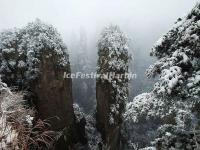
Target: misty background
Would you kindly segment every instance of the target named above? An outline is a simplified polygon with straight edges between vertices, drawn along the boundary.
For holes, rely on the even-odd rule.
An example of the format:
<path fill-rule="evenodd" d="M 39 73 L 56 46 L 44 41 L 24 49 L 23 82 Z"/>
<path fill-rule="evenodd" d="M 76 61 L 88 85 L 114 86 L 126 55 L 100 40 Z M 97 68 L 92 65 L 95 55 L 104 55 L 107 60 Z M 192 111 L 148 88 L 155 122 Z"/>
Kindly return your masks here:
<path fill-rule="evenodd" d="M 154 58 L 150 57 L 149 53 L 154 43 L 166 32 L 167 32 L 177 19 L 178 18 L 183 16 L 189 12 L 197 2 L 197 0 L 14 0 L 0 0 L 0 31 L 5 29 L 24 26 L 29 22 L 33 21 L 38 18 L 45 22 L 54 25 L 61 34 L 64 41 L 68 47 L 71 63 L 72 72 L 87 72 L 89 73 L 96 70 L 97 53 L 97 48 L 96 46 L 100 32 L 106 26 L 110 24 L 116 24 L 130 37 L 130 54 L 132 54 L 133 58 L 130 62 L 130 71 L 137 74 L 137 79 L 130 81 L 130 93 L 129 100 L 140 93 L 147 92 L 152 88 L 154 81 L 146 78 L 144 73 L 148 66 L 154 62 Z M 83 79 L 73 79 L 73 93 L 74 101 L 80 104 L 84 108 L 86 112 L 92 112 L 95 105 L 95 80 L 89 79 L 81 80 Z"/>

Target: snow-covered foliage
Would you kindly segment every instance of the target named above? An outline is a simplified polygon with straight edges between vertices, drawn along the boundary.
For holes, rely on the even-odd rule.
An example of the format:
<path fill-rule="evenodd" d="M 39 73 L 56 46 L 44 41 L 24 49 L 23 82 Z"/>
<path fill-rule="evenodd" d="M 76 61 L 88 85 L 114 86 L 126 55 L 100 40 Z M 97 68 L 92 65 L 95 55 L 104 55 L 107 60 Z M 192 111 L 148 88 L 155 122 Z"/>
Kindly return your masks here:
<path fill-rule="evenodd" d="M 38 76 L 39 72 L 39 64 L 43 57 L 50 58 L 54 57 L 53 61 L 57 62 L 56 63 L 57 67 L 66 67 L 69 62 L 67 52 L 66 54 L 67 49 L 63 42 L 61 37 L 55 28 L 42 22 L 38 19 L 35 21 L 30 23 L 26 26 L 20 29 L 16 29 L 10 30 L 5 31 L 0 34 L 0 74 L 2 75 L 2 79 L 8 83 L 12 82 L 13 85 L 17 85 L 24 84 L 25 81 L 29 80 L 34 79 Z"/>
<path fill-rule="evenodd" d="M 135 97 L 132 102 L 127 103 L 126 108 L 126 112 L 125 110 L 124 117 L 125 121 L 131 121 L 134 123 L 135 121 L 135 123 L 139 121 L 139 118 L 143 117 L 147 119 L 154 117 L 164 118 L 164 117 L 172 115 L 177 114 L 177 115 L 184 111 L 186 114 L 186 112 L 190 113 L 192 107 L 194 107 L 194 103 L 192 103 L 192 99 L 191 98 L 191 102 L 183 102 L 182 103 L 181 98 L 176 97 L 173 99 L 168 100 L 168 98 L 164 97 L 157 97 L 153 92 L 151 93 L 144 93 Z"/>
<path fill-rule="evenodd" d="M 90 149 L 90 150 L 94 150 L 98 149 L 100 143 L 101 144 L 103 143 L 102 140 L 100 133 L 97 131 L 96 126 L 96 122 L 94 118 L 90 115 L 88 115 L 84 118 L 86 118 L 86 125 L 85 130 L 86 128 L 86 133 L 88 141 L 88 145 Z"/>
<path fill-rule="evenodd" d="M 199 76 L 199 71 L 200 65 L 199 60 L 200 54 L 199 50 L 200 42 L 200 31 L 199 33 L 200 25 L 200 17 L 199 19 L 200 11 L 200 4 L 198 3 L 187 16 L 177 21 L 173 28 L 158 41 L 153 48 L 151 54 L 160 59 L 147 70 L 147 75 L 150 77 L 160 74 L 159 81 L 155 84 L 154 93 L 161 95 L 178 95 L 186 97 L 195 97 L 199 98 L 199 87 L 200 83 Z"/>
<path fill-rule="evenodd" d="M 101 34 L 100 40 L 98 42 L 98 53 L 99 57 L 98 62 L 98 69 L 97 71 L 99 75 L 100 73 L 100 80 L 103 82 L 108 82 L 111 84 L 112 88 L 112 93 L 113 101 L 111 105 L 110 103 L 110 119 L 109 119 L 111 124 L 115 124 L 115 117 L 120 115 L 124 109 L 125 103 L 125 102 L 128 98 L 128 82 L 127 78 L 125 78 L 125 74 L 128 73 L 128 62 L 129 58 L 128 51 L 128 39 L 126 35 L 122 32 L 118 26 L 115 26 L 111 25 L 111 26 L 106 27 Z M 122 78 L 116 75 L 124 75 Z"/>
<path fill-rule="evenodd" d="M 7 86 L 7 85 L 0 80 L 0 149 L 19 149 L 19 139 L 20 133 L 18 127 L 20 127 L 20 124 L 25 124 L 30 127 L 32 127 L 33 124 L 32 123 L 34 114 L 32 110 L 26 108 L 23 104 L 22 94 L 18 93 L 12 93 L 10 89 Z"/>
<path fill-rule="evenodd" d="M 147 116 L 147 118 L 154 116 L 159 116 L 157 115 L 160 111 L 158 109 L 157 113 L 154 108 L 159 106 L 163 106 L 163 105 L 162 101 L 161 104 L 152 93 L 144 93 L 140 95 L 139 95 L 134 98 L 132 102 L 127 103 L 126 108 L 126 112 L 125 110 L 124 117 L 125 121 L 139 122 L 138 121 L 138 119 L 142 116 Z"/>
<path fill-rule="evenodd" d="M 74 111 L 76 118 L 77 122 L 80 122 L 83 117 L 86 121 L 86 123 L 85 130 L 88 142 L 88 146 L 90 150 L 94 150 L 98 149 L 99 144 L 103 142 L 102 141 L 100 133 L 97 131 L 96 126 L 96 122 L 94 118 L 90 115 L 85 114 L 81 108 L 80 108 L 78 104 L 74 103 L 76 104 L 73 104 Z"/>
<path fill-rule="evenodd" d="M 174 136 L 173 137 L 173 142 L 171 140 L 171 144 L 173 144 L 175 138 L 179 138 L 179 133 L 183 133 L 182 134 L 186 140 L 188 140 L 187 138 L 188 134 L 193 132 L 194 129 L 196 133 L 197 132 L 195 129 L 197 126 L 198 119 L 195 116 L 191 111 L 193 107 L 190 103 L 184 103 L 177 99 L 176 100 L 172 100 L 168 103 L 166 103 L 170 101 L 164 101 L 160 98 L 156 97 L 155 94 L 151 93 L 145 93 L 135 97 L 133 101 L 127 104 L 126 110 L 124 115 L 123 132 L 124 137 L 129 140 L 128 141 L 129 147 L 136 141 L 136 134 L 132 134 L 139 128 L 136 128 L 138 123 L 141 126 L 140 122 L 144 122 L 143 119 L 150 120 L 154 123 L 156 119 L 160 119 L 164 121 L 168 116 L 168 119 L 174 120 L 176 122 L 170 122 L 174 124 L 168 124 L 162 125 L 158 123 L 157 127 L 159 127 L 159 128 L 156 132 L 156 128 L 152 129 L 154 133 L 153 138 L 158 137 L 154 141 L 154 146 L 158 147 L 160 141 L 163 145 L 167 143 L 167 139 L 169 140 L 165 134 L 169 133 Z M 176 132 L 170 132 L 168 127 L 165 131 L 164 128 L 169 126 L 170 126 L 170 128 L 176 129 Z M 148 139 L 148 137 L 145 138 Z M 160 127 L 158 126 L 161 125 Z M 171 135 L 170 138 L 172 137 Z"/>
<path fill-rule="evenodd" d="M 191 130 L 195 128 L 197 124 L 197 119 L 193 113 L 192 114 L 191 110 L 186 110 L 178 109 L 175 119 L 177 127 L 180 129 L 189 130 Z"/>
<path fill-rule="evenodd" d="M 156 148 L 154 147 L 145 147 L 147 148 L 138 149 L 141 150 L 156 150 Z"/>
<path fill-rule="evenodd" d="M 137 134 L 135 130 L 139 130 L 137 126 L 143 126 L 143 130 L 150 133 L 147 133 L 145 139 L 151 139 L 151 140 L 156 137 L 155 136 L 156 130 L 161 124 L 159 120 L 164 120 L 168 117 L 169 118 L 174 116 L 175 118 L 177 129 L 178 128 L 190 130 L 194 126 L 195 121 L 194 123 L 195 118 L 191 111 L 192 106 L 193 107 L 192 103 L 188 103 L 180 101 L 178 98 L 169 100 L 167 98 L 161 97 L 157 97 L 153 92 L 151 93 L 144 93 L 135 97 L 131 102 L 127 103 L 125 112 L 123 116 L 124 117 L 123 128 L 123 135 L 127 140 L 128 138 L 129 147 L 131 147 L 130 143 L 133 143 L 139 140 L 135 138 L 136 134 Z M 146 124 L 152 120 L 152 124 L 148 124 L 151 129 L 145 129 L 144 125 L 141 124 L 145 123 Z M 153 121 L 154 122 L 158 122 L 157 125 L 154 125 Z M 150 132 L 155 132 L 154 135 Z"/>
<path fill-rule="evenodd" d="M 200 60 L 199 62 L 200 54 L 199 50 L 200 46 L 200 31 L 199 33 L 200 25 L 200 3 L 198 3 L 190 13 L 185 17 L 178 20 L 173 28 L 156 43 L 152 50 L 151 55 L 156 56 L 158 59 L 155 64 L 150 66 L 146 73 L 148 77 L 154 77 L 159 75 L 158 81 L 155 84 L 153 91 L 150 93 L 144 93 L 134 98 L 133 101 L 127 104 L 124 116 L 125 127 L 130 131 L 132 130 L 131 126 L 138 122 L 140 118 L 145 119 L 153 118 L 157 117 L 161 119 L 164 125 L 159 128 L 158 133 L 162 130 L 162 135 L 157 136 L 160 137 L 154 141 L 157 149 L 198 149 L 198 145 L 194 142 L 200 140 L 199 136 L 194 140 L 191 132 L 197 132 L 196 128 L 198 125 L 198 116 L 193 108 L 198 107 L 200 92 L 199 94 L 200 84 Z M 170 128 L 176 129 L 174 133 L 168 131 L 170 125 Z"/>
<path fill-rule="evenodd" d="M 128 39 L 127 35 L 122 32 L 118 26 L 114 26 L 112 25 L 107 27 L 102 31 L 100 39 L 98 42 L 98 53 L 101 57 L 98 62 L 99 66 L 98 66 L 99 71 L 108 72 L 116 71 L 116 73 L 121 70 L 123 71 L 127 71 L 128 69 Z M 106 64 L 107 66 L 108 67 L 104 67 Z M 103 65 L 103 67 L 102 66 L 100 65 Z"/>
<path fill-rule="evenodd" d="M 199 130 L 195 130 L 187 131 L 182 129 L 182 128 L 172 125 L 164 125 L 160 127 L 157 132 L 157 137 L 154 142 L 151 143 L 157 148 L 155 149 L 170 150 L 168 149 L 180 150 L 184 149 L 185 150 L 198 150 L 200 147 L 200 134 Z"/>
<path fill-rule="evenodd" d="M 73 104 L 74 113 L 76 117 L 76 121 L 79 122 L 81 122 L 79 121 L 86 116 L 83 115 L 86 115 L 82 112 L 84 111 L 79 107 L 80 106 L 76 103 Z"/>
<path fill-rule="evenodd" d="M 39 119 L 34 121 L 36 123 L 33 123 L 34 116 L 35 114 L 34 110 L 27 107 L 24 102 L 23 98 L 23 94 L 18 92 L 16 93 L 12 92 L 7 86 L 7 85 L 0 80 L 0 149 L 4 150 L 16 150 L 23 149 L 21 150 L 30 149 L 51 149 L 55 141 L 59 138 L 60 134 L 56 132 L 49 130 L 49 124 Z"/>
<path fill-rule="evenodd" d="M 110 70 L 121 70 L 127 69 L 128 53 L 128 39 L 127 35 L 122 32 L 118 26 L 111 26 L 113 25 L 106 27 L 101 34 L 100 41 L 99 39 L 98 44 L 99 54 L 107 52 L 107 56 L 105 60 L 108 60 L 108 68 L 104 68 L 106 72 L 107 71 L 110 72 Z M 104 64 L 105 62 L 103 63 L 103 59 L 102 57 L 99 61 L 99 63 L 102 63 Z"/>

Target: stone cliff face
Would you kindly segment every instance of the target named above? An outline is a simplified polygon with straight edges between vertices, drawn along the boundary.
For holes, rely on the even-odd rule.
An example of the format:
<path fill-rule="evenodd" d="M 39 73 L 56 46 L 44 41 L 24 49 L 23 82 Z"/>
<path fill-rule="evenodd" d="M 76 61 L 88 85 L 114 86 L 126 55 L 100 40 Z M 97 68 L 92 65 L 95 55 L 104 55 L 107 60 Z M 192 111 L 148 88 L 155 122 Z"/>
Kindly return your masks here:
<path fill-rule="evenodd" d="M 109 84 L 104 84 L 99 81 L 99 82 L 96 83 L 96 89 L 97 105 L 97 127 L 101 133 L 102 135 L 102 139 L 106 140 L 107 134 L 109 130 L 109 107 L 110 91 Z"/>
<path fill-rule="evenodd" d="M 97 127 L 101 134 L 103 140 L 105 144 L 106 142 L 107 147 L 109 147 L 109 150 L 118 150 L 120 146 L 120 124 L 110 124 L 109 120 L 110 114 L 110 101 L 112 98 L 112 93 L 111 95 L 112 89 L 112 87 L 110 83 L 104 83 L 100 81 L 97 81 L 96 86 L 97 107 Z"/>
<path fill-rule="evenodd" d="M 64 72 L 70 73 L 70 72 L 69 68 L 61 70 L 62 69 L 58 69 L 54 66 L 56 66 L 55 62 L 51 59 L 43 57 L 43 58 L 39 66 L 40 74 L 37 80 L 37 84 L 34 84 L 32 90 L 33 88 L 34 93 L 36 93 L 37 97 L 36 101 L 35 101 L 38 112 L 38 114 L 42 119 L 46 119 L 50 120 L 53 129 L 58 130 L 60 130 L 66 127 L 74 122 L 73 104 L 72 95 L 72 83 L 71 79 L 64 79 Z"/>
<path fill-rule="evenodd" d="M 64 129 L 73 129 L 75 125 L 75 120 L 73 108 L 72 89 L 72 83 L 71 79 L 65 78 L 64 77 L 64 72 L 69 73 L 70 73 L 70 68 L 59 69 L 56 67 L 56 63 L 54 62 L 53 58 L 46 58 L 45 55 L 42 58 L 41 62 L 39 65 L 40 74 L 38 77 L 37 82 L 33 83 L 31 88 L 35 94 L 36 96 L 35 103 L 39 118 L 48 120 L 50 122 L 51 128 L 52 130 L 57 131 L 61 131 Z M 57 145 L 58 149 L 63 148 L 61 149 L 66 148 L 67 143 L 63 140 L 61 143 Z"/>
<path fill-rule="evenodd" d="M 105 28 L 101 34 L 101 38 L 98 42 L 98 54 L 99 56 L 97 64 L 98 66 L 97 72 L 100 76 L 96 81 L 96 87 L 97 109 L 97 127 L 100 132 L 102 136 L 103 142 L 107 149 L 112 150 L 119 150 L 121 145 L 122 138 L 121 133 L 121 127 L 123 119 L 122 115 L 124 112 L 125 107 L 128 96 L 128 81 L 125 75 L 128 71 L 128 58 L 129 60 L 128 51 L 127 36 L 120 30 L 118 26 L 110 26 Z"/>
<path fill-rule="evenodd" d="M 12 31 L 8 31 L 0 33 L 0 75 L 2 75 L 2 81 L 7 82 L 9 86 L 16 86 L 18 90 L 28 90 L 26 100 L 35 106 L 37 111 L 36 115 L 38 119 L 46 120 L 50 125 L 50 130 L 57 131 L 63 131 L 64 129 L 64 134 L 56 144 L 57 144 L 55 149 L 68 149 L 68 145 L 72 145 L 77 142 L 77 138 L 75 132 L 75 117 L 73 108 L 72 89 L 72 80 L 70 79 L 64 78 L 64 72 L 71 73 L 70 67 L 69 58 L 66 45 L 64 44 L 60 35 L 55 28 L 50 25 L 44 23 L 39 20 L 34 21 L 36 22 L 32 22 L 23 28 Z"/>

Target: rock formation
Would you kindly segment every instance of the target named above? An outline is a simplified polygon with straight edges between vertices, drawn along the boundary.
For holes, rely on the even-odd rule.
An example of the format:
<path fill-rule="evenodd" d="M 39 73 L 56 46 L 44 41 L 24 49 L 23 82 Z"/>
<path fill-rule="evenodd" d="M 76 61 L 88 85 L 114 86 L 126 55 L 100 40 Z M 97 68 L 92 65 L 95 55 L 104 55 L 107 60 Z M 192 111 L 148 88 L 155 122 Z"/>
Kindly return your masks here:
<path fill-rule="evenodd" d="M 62 41 L 59 33 L 57 33 L 56 29 L 49 25 L 42 23 L 39 19 L 34 22 L 30 23 L 25 27 L 21 29 L 16 29 L 12 31 L 6 31 L 0 34 L 0 73 L 2 76 L 3 81 L 8 82 L 8 85 L 13 86 L 17 86 L 18 89 L 28 90 L 29 93 L 32 93 L 31 99 L 32 99 L 37 111 L 37 117 L 46 121 L 49 122 L 51 130 L 63 132 L 62 140 L 58 140 L 57 149 L 67 149 L 67 143 L 70 143 L 68 139 L 72 140 L 72 138 L 69 138 L 69 132 L 74 132 L 75 122 L 75 117 L 73 109 L 72 88 L 72 83 L 71 79 L 64 78 L 64 72 L 71 73 L 70 69 L 70 65 L 66 47 Z"/>
<path fill-rule="evenodd" d="M 97 79 L 96 84 L 97 109 L 97 127 L 101 134 L 105 146 L 110 150 L 116 150 L 120 149 L 121 144 L 121 133 L 122 115 L 128 95 L 128 81 L 125 75 L 128 71 L 128 53 L 127 38 L 125 34 L 123 34 L 117 26 L 110 26 L 105 28 L 101 35 L 101 37 L 98 43 L 98 47 L 99 51 L 98 52 L 99 56 L 98 63 L 98 68 L 97 73 L 100 74 L 100 78 Z"/>

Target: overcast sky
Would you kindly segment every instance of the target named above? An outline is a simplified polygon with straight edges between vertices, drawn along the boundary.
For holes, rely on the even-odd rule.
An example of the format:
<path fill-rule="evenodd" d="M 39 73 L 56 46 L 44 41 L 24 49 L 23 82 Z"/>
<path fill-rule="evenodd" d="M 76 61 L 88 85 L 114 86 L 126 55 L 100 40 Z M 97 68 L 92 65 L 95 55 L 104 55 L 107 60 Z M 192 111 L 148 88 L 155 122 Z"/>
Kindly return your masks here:
<path fill-rule="evenodd" d="M 170 26 L 175 22 L 178 17 L 184 16 L 184 14 L 188 13 L 198 0 L 0 0 L 0 30 L 15 27 L 19 27 L 24 25 L 28 22 L 32 21 L 36 18 L 39 18 L 44 21 L 48 23 L 52 24 L 61 32 L 62 36 L 66 39 L 70 37 L 71 32 L 79 32 L 80 27 L 85 28 L 88 34 L 89 38 L 99 33 L 103 26 L 110 24 L 118 24 L 124 31 L 129 33 L 133 37 L 142 43 L 144 39 L 148 39 L 150 43 L 156 40 L 162 33 L 167 31 Z"/>

